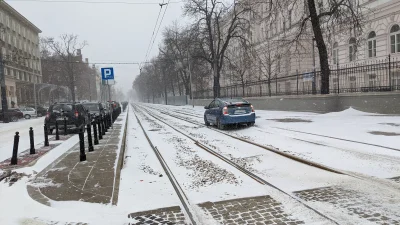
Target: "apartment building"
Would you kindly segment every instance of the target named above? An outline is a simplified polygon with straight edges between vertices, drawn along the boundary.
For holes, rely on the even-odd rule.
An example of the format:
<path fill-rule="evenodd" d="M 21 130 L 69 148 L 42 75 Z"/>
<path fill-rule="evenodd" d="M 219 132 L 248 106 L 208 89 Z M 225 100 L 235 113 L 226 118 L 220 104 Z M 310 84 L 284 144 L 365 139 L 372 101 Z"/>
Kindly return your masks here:
<path fill-rule="evenodd" d="M 4 1 L 0 1 L 0 41 L 1 53 L 3 58 L 5 79 L 7 91 L 7 98 L 9 106 L 10 107 L 14 106 L 10 103 L 15 103 L 14 107 L 28 103 L 33 102 L 33 85 L 42 82 L 41 67 L 39 44 L 39 34 L 42 31 L 38 28 L 22 15 Z"/>

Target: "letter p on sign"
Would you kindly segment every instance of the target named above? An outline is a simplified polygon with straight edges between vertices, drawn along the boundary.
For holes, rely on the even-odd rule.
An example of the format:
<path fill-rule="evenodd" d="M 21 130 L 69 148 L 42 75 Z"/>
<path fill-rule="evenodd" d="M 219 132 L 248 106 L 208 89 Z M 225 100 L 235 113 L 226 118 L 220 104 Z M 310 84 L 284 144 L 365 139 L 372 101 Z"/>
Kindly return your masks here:
<path fill-rule="evenodd" d="M 105 80 L 114 80 L 114 72 L 113 68 L 103 68 L 101 69 L 102 75 L 102 79 Z"/>

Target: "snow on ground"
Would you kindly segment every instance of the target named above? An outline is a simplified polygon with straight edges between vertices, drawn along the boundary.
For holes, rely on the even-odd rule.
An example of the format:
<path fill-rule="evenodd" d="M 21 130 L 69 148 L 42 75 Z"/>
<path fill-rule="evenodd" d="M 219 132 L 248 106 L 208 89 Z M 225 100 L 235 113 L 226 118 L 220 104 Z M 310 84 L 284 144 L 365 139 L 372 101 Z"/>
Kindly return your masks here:
<path fill-rule="evenodd" d="M 128 119 L 127 138 L 124 166 L 121 172 L 121 178 L 119 190 L 119 199 L 118 206 L 125 209 L 129 213 L 180 205 L 179 200 L 175 193 L 169 180 L 147 141 L 132 111 Z M 132 204 L 139 202 L 141 204 Z"/>
<path fill-rule="evenodd" d="M 16 132 L 19 132 L 20 137 L 19 146 L 19 152 L 22 152 L 30 147 L 29 136 L 29 129 L 31 126 L 34 130 L 34 136 L 35 144 L 39 144 L 44 141 L 44 128 L 43 130 L 44 122 L 44 117 L 40 117 L 38 118 L 33 118 L 28 120 L 22 119 L 17 122 L 4 123 L 0 123 L 0 161 L 4 160 L 11 157 L 13 148 L 14 138 Z"/>
<path fill-rule="evenodd" d="M 188 197 L 191 202 L 196 203 L 201 203 L 209 201 L 219 201 L 237 198 L 257 196 L 266 194 L 263 186 L 259 184 L 255 181 L 236 170 L 233 170 L 231 166 L 206 152 L 184 136 L 178 133 L 169 127 L 164 125 L 160 122 L 146 116 L 141 113 L 137 114 L 153 143 L 158 149 Z"/>
<path fill-rule="evenodd" d="M 214 150 L 250 170 L 263 177 L 276 186 L 288 192 L 317 188 L 320 187 L 336 185 L 348 179 L 348 177 L 312 167 L 295 161 L 266 150 L 232 138 L 207 128 L 198 126 L 181 120 L 158 113 L 159 116 L 163 116 L 163 119 L 194 137 L 202 143 L 210 147 Z"/>
<path fill-rule="evenodd" d="M 258 143 L 274 147 L 291 154 L 338 169 L 384 178 L 388 178 L 395 177 L 400 175 L 400 151 L 357 143 L 350 142 L 318 136 L 295 132 L 283 129 L 289 129 L 303 132 L 307 132 L 379 145 L 400 149 L 400 143 L 397 136 L 392 136 L 374 135 L 367 132 L 376 131 L 391 133 L 400 133 L 400 116 L 393 116 L 374 114 L 357 111 L 353 109 L 344 110 L 346 111 L 323 114 L 296 112 L 288 112 L 266 111 L 260 110 L 256 111 L 257 118 L 255 127 L 240 129 L 232 129 L 224 131 L 243 138 L 247 138 Z M 170 113 L 178 114 L 192 120 L 203 123 L 203 117 L 204 109 L 201 107 L 177 106 L 147 105 L 151 107 L 158 107 L 162 109 L 168 109 Z"/>

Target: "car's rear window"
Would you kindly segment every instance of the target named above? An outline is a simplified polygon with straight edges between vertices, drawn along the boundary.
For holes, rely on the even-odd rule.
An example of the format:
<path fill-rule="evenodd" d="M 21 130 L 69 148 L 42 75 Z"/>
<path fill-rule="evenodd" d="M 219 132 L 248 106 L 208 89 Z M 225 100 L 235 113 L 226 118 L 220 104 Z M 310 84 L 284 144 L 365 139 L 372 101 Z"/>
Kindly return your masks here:
<path fill-rule="evenodd" d="M 222 102 L 226 102 L 228 104 L 236 104 L 238 103 L 247 104 L 249 103 L 245 100 L 241 99 L 221 99 Z"/>
<path fill-rule="evenodd" d="M 50 110 L 53 112 L 60 112 L 62 111 L 67 112 L 72 111 L 72 105 L 70 104 L 60 104 L 58 105 L 53 105 L 52 109 Z"/>
<path fill-rule="evenodd" d="M 99 104 L 84 104 L 83 106 L 90 111 L 99 111 Z"/>

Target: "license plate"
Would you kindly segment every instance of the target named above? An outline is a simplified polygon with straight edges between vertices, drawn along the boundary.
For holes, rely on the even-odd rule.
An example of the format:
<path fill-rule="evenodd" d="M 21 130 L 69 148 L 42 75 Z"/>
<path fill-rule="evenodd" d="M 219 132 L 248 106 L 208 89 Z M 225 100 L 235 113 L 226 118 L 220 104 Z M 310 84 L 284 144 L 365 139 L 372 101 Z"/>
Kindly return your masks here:
<path fill-rule="evenodd" d="M 235 110 L 235 114 L 245 114 L 246 112 L 246 110 Z"/>
<path fill-rule="evenodd" d="M 57 121 L 64 121 L 64 119 L 67 120 L 69 119 L 66 117 L 64 118 L 57 118 Z"/>

